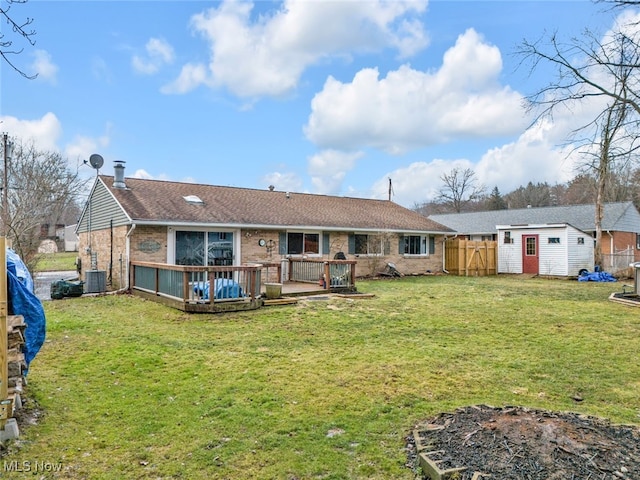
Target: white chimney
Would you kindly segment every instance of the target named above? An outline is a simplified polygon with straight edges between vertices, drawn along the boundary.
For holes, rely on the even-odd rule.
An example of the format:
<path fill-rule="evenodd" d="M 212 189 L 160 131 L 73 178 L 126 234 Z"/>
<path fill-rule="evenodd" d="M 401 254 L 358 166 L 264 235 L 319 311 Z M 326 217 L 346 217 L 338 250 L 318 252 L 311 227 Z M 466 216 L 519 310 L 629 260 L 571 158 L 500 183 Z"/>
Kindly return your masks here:
<path fill-rule="evenodd" d="M 127 162 L 120 160 L 116 160 L 114 163 L 114 179 L 113 188 L 126 188 L 126 185 L 124 181 L 124 172 L 125 168 L 124 164 Z"/>

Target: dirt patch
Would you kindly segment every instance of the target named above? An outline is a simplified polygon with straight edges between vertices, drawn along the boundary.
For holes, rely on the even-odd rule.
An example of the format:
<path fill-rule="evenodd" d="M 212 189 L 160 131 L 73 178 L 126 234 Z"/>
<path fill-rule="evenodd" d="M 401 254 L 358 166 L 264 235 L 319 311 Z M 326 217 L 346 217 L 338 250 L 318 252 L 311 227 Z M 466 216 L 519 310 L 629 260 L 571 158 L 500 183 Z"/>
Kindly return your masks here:
<path fill-rule="evenodd" d="M 25 430 L 38 424 L 44 414 L 44 410 L 40 407 L 38 403 L 32 399 L 28 398 L 22 398 L 22 407 L 16 410 L 14 417 L 17 423 L 20 434 L 21 435 Z M 0 442 L 0 459 L 13 451 L 19 450 L 22 443 L 21 437 L 19 435 L 18 438 Z"/>
<path fill-rule="evenodd" d="M 522 407 L 497 408 L 486 406 L 471 406 L 440 415 L 418 425 L 407 439 L 408 466 L 425 473 L 419 478 L 432 478 L 419 465 L 419 454 L 425 455 L 442 472 L 449 470 L 453 472 L 442 477 L 463 480 L 482 480 L 486 478 L 505 480 L 629 480 L 640 478 L 640 428 L 614 425 L 605 420 L 573 413 L 559 413 Z M 466 469 L 454 473 L 454 469 L 462 467 Z"/>

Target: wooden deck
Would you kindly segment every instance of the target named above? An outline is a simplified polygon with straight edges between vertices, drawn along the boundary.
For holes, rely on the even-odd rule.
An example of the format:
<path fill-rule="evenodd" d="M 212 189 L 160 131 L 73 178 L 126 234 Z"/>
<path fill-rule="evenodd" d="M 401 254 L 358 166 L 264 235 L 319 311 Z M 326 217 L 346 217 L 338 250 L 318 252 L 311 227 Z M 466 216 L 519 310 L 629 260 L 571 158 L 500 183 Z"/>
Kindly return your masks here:
<path fill-rule="evenodd" d="M 186 312 L 201 313 L 216 313 L 259 309 L 267 300 L 267 283 L 261 281 L 263 271 L 274 266 L 261 264 L 250 264 L 239 266 L 182 266 L 143 262 L 131 262 L 131 290 L 134 294 L 148 299 Z M 355 261 L 305 261 L 292 262 L 287 276 L 298 281 L 282 282 L 280 298 L 288 298 L 335 293 L 355 293 Z M 277 278 L 282 278 L 279 269 Z M 276 300 L 272 297 L 269 301 Z"/>

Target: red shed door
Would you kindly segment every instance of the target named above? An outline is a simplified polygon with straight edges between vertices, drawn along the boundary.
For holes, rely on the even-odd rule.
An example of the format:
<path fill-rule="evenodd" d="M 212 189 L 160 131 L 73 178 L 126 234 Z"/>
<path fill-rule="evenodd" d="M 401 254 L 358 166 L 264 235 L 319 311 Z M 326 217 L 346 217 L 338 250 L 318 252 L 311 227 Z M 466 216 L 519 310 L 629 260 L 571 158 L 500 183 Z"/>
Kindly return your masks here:
<path fill-rule="evenodd" d="M 523 273 L 534 274 L 539 274 L 539 243 L 538 235 L 523 235 L 522 238 Z"/>

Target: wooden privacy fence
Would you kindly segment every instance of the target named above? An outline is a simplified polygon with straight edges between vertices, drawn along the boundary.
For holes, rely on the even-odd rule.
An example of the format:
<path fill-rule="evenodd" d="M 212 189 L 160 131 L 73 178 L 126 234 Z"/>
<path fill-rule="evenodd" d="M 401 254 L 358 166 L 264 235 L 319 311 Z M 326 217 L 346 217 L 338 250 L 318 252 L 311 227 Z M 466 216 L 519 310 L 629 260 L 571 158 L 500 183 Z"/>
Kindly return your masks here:
<path fill-rule="evenodd" d="M 445 242 L 445 269 L 451 274 L 462 276 L 484 276 L 497 274 L 497 241 L 473 241 L 462 239 L 450 239 Z"/>

